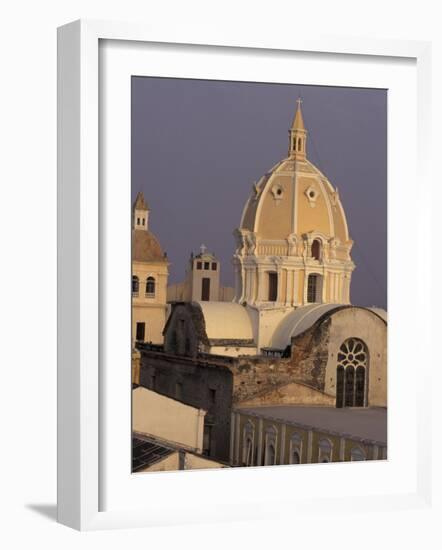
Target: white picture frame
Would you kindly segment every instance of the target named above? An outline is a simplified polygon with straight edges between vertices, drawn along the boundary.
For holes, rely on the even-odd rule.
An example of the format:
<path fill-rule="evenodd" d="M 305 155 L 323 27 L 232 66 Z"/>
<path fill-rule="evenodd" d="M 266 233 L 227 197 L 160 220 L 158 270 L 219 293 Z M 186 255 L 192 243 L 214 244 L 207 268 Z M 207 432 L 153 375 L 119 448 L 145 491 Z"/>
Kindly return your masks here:
<path fill-rule="evenodd" d="M 143 44 L 167 45 L 173 53 L 202 46 L 208 60 L 216 48 L 226 50 L 231 58 L 250 52 L 280 56 L 283 65 L 291 52 L 300 52 L 313 56 L 354 60 L 357 64 L 373 58 L 391 63 L 407 59 L 416 65 L 417 100 L 409 109 L 418 116 L 416 143 L 418 148 L 411 155 L 419 166 L 419 194 L 418 234 L 409 238 L 415 242 L 428 232 L 431 185 L 428 165 L 430 107 L 429 94 L 430 66 L 430 44 L 423 42 L 368 40 L 351 37 L 306 38 L 300 34 L 269 43 L 263 38 L 252 42 L 229 36 L 212 44 L 203 36 L 187 36 L 184 28 L 181 35 L 165 36 L 143 25 L 95 21 L 77 21 L 60 28 L 58 32 L 58 319 L 58 522 L 80 530 L 159 525 L 204 521 L 258 518 L 265 499 L 276 503 L 272 517 L 282 517 L 289 506 L 307 514 L 330 507 L 330 497 L 315 489 L 310 498 L 297 499 L 271 493 L 270 487 L 292 474 L 293 468 L 288 467 L 211 472 L 172 473 L 128 480 L 129 472 L 124 472 L 125 482 L 131 486 L 148 483 L 158 497 L 154 506 L 130 505 L 130 493 L 122 489 L 109 507 L 103 499 L 103 486 L 126 459 L 103 464 L 110 448 L 104 438 L 111 384 L 103 387 L 103 350 L 102 343 L 103 304 L 106 300 L 106 285 L 102 285 L 103 275 L 103 230 L 109 227 L 101 222 L 118 197 L 104 201 L 100 184 L 100 115 L 105 107 L 100 102 L 100 45 L 104 41 L 132 46 Z M 339 496 L 335 504 L 344 514 L 357 505 L 365 511 L 428 506 L 431 497 L 430 440 L 429 422 L 430 404 L 424 393 L 430 374 L 427 368 L 413 386 L 418 404 L 410 420 L 415 460 L 406 466 L 414 469 L 412 488 L 354 495 L 350 489 Z M 259 475 L 263 496 L 254 502 L 253 493 L 229 507 L 208 508 L 203 500 L 191 495 L 193 487 L 207 485 L 208 481 L 251 485 L 255 483 Z M 416 328 L 422 347 L 431 336 L 429 294 L 421 292 L 416 311 L 421 313 L 420 327 Z M 324 484 L 328 477 L 345 475 L 354 480 L 362 473 L 353 466 L 334 464 L 315 471 L 319 486 Z M 418 273 L 424 288 L 432 286 L 428 245 L 420 248 L 419 259 L 411 278 Z M 176 485 L 175 507 L 169 502 Z M 388 427 L 394 431 L 394 423 L 399 420 L 393 416 Z M 396 467 L 393 460 L 390 465 L 390 477 Z M 127 401 L 120 403 L 128 416 Z M 189 506 L 183 506 L 184 499 L 193 499 Z M 163 487 L 167 498 L 159 499 Z M 399 234 L 399 228 L 394 228 L 393 237 Z M 161 53 L 149 52 L 151 57 Z"/>

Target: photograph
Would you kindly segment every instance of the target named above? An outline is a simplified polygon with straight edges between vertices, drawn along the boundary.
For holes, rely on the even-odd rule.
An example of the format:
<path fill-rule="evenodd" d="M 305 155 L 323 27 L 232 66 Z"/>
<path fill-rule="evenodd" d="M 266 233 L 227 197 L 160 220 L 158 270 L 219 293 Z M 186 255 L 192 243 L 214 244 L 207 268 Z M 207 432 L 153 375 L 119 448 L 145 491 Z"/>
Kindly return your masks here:
<path fill-rule="evenodd" d="M 387 89 L 131 76 L 131 281 L 131 369 L 132 415 L 132 473 L 387 460 Z"/>

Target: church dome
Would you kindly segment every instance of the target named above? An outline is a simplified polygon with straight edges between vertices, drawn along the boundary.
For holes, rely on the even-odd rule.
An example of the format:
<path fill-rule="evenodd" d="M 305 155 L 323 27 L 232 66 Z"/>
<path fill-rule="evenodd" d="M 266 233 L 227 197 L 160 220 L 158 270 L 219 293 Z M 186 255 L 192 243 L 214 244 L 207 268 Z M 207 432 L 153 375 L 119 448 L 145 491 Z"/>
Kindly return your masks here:
<path fill-rule="evenodd" d="M 288 156 L 279 162 L 254 185 L 243 211 L 239 227 L 235 232 L 237 247 L 234 257 L 236 294 L 235 301 L 255 305 L 295 307 L 312 303 L 350 303 L 350 279 L 354 267 L 350 254 L 353 242 L 350 238 L 345 214 L 338 192 L 323 173 L 307 159 L 307 131 L 304 125 L 300 99 L 289 133 Z"/>
<path fill-rule="evenodd" d="M 148 231 L 132 230 L 132 261 L 146 262 L 155 261 L 168 261 L 162 250 L 159 241 L 152 232 Z"/>
<path fill-rule="evenodd" d="M 255 184 L 251 194 L 245 206 L 240 225 L 240 230 L 254 232 L 260 239 L 271 240 L 285 240 L 292 235 L 300 236 L 313 232 L 321 232 L 327 239 L 334 238 L 345 244 L 349 240 L 349 236 L 346 218 L 338 192 L 332 185 L 325 175 L 307 159 L 301 160 L 286 158 L 276 165 Z"/>
<path fill-rule="evenodd" d="M 345 213 L 337 191 L 323 173 L 307 159 L 306 148 L 307 132 L 304 127 L 300 105 L 290 130 L 290 143 L 288 157 L 282 160 L 273 167 L 254 185 L 250 196 L 245 206 L 238 231 L 247 233 L 251 232 L 260 240 L 278 240 L 283 241 L 314 232 L 319 233 L 326 239 L 336 239 L 343 244 L 350 241 Z"/>

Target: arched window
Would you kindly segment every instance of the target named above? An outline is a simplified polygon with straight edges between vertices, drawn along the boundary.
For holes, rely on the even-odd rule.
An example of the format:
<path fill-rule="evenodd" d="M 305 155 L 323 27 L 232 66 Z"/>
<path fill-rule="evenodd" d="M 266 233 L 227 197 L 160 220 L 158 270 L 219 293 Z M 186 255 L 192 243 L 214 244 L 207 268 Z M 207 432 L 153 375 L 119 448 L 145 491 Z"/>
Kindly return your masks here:
<path fill-rule="evenodd" d="M 139 290 L 139 278 L 136 276 L 132 276 L 132 293 L 134 296 L 138 296 Z"/>
<path fill-rule="evenodd" d="M 146 295 L 150 297 L 156 296 L 155 295 L 155 289 L 156 285 L 155 278 L 150 276 L 150 277 L 147 278 L 146 283 Z"/>
<path fill-rule="evenodd" d="M 249 436 L 246 440 L 244 450 L 244 455 L 245 453 L 244 460 L 244 465 L 248 467 L 253 465 L 253 440 Z"/>
<path fill-rule="evenodd" d="M 242 460 L 244 466 L 252 466 L 253 464 L 254 435 L 255 431 L 254 424 L 249 420 L 244 427 L 243 434 L 243 462 Z"/>
<path fill-rule="evenodd" d="M 291 436 L 290 443 L 290 464 L 301 464 L 302 448 L 302 438 L 299 433 L 295 433 Z"/>
<path fill-rule="evenodd" d="M 356 338 L 349 338 L 340 347 L 337 358 L 338 363 L 336 377 L 336 407 L 362 407 L 366 406 L 367 398 L 367 375 L 366 371 L 368 367 L 368 352 L 364 342 Z"/>
<path fill-rule="evenodd" d="M 365 366 L 360 365 L 356 368 L 355 387 L 355 407 L 364 407 L 365 387 Z"/>
<path fill-rule="evenodd" d="M 298 151 L 301 151 L 302 149 L 302 143 L 301 138 L 298 138 Z"/>
<path fill-rule="evenodd" d="M 344 387 L 345 373 L 345 369 L 343 365 L 338 365 L 337 369 L 336 390 L 336 407 L 341 409 L 344 405 Z"/>
<path fill-rule="evenodd" d="M 316 274 L 309 274 L 307 284 L 307 303 L 321 303 L 321 282 L 322 280 L 320 275 Z"/>
<path fill-rule="evenodd" d="M 352 407 L 354 404 L 354 388 L 355 374 L 355 370 L 353 365 L 348 365 L 345 370 L 345 386 L 344 384 L 345 392 L 345 407 Z"/>
<path fill-rule="evenodd" d="M 276 456 L 275 447 L 273 444 L 269 444 L 266 449 L 265 461 L 265 465 L 274 465 Z"/>
<path fill-rule="evenodd" d="M 319 447 L 318 462 L 323 463 L 332 461 L 332 446 L 331 442 L 327 439 L 324 438 L 319 441 Z"/>
<path fill-rule="evenodd" d="M 351 461 L 364 461 L 366 460 L 366 456 L 363 450 L 359 447 L 353 447 L 351 451 Z"/>
<path fill-rule="evenodd" d="M 272 302 L 276 302 L 277 300 L 278 282 L 278 276 L 277 272 L 269 272 L 268 275 L 268 301 Z"/>
<path fill-rule="evenodd" d="M 319 261 L 321 258 L 321 244 L 320 240 L 316 239 L 314 239 L 311 248 L 311 254 L 312 258 Z"/>
<path fill-rule="evenodd" d="M 266 430 L 265 441 L 265 448 L 264 465 L 274 465 L 276 462 L 276 449 L 277 431 L 275 427 L 271 426 Z"/>

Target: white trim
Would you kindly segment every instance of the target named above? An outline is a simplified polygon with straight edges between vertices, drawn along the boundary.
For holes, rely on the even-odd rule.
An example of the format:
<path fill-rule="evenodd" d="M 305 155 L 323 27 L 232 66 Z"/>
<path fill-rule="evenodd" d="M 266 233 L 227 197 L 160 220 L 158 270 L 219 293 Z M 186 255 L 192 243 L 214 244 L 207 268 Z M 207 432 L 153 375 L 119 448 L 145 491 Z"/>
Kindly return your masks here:
<path fill-rule="evenodd" d="M 291 233 L 298 236 L 298 229 L 297 225 L 298 221 L 298 202 L 297 198 L 298 188 L 297 174 L 295 171 L 292 176 L 293 180 L 293 184 L 292 207 L 292 214 L 293 212 L 292 221 L 292 228 Z"/>
<path fill-rule="evenodd" d="M 345 458 L 346 443 L 346 439 L 345 437 L 341 437 L 340 439 L 339 456 L 339 460 L 344 462 Z"/>
<path fill-rule="evenodd" d="M 280 464 L 285 464 L 284 456 L 285 454 L 286 425 L 287 424 L 282 424 L 281 431 L 280 453 Z"/>
<path fill-rule="evenodd" d="M 319 184 L 326 206 L 329 218 L 329 226 L 330 236 L 332 237 L 336 237 L 335 233 L 334 218 L 332 208 L 330 202 L 330 197 L 327 191 L 321 178 L 318 178 Z M 344 216 L 344 223 L 346 223 L 345 220 L 345 213 Z"/>

